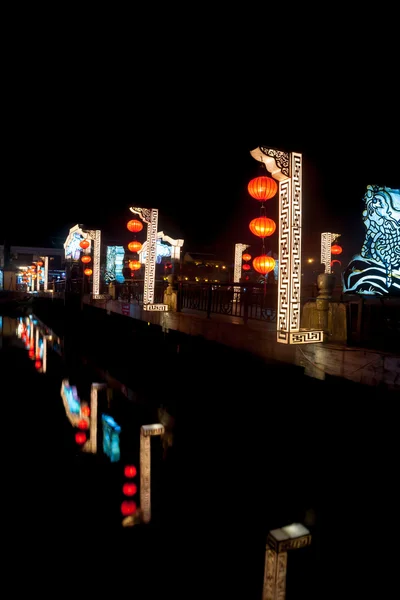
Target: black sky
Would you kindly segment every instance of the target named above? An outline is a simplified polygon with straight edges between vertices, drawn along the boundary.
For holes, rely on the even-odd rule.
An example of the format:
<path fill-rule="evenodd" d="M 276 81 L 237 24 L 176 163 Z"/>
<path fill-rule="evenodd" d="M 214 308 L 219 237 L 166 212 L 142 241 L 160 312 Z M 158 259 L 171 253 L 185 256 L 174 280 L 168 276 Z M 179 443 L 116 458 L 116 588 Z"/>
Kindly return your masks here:
<path fill-rule="evenodd" d="M 359 249 L 364 232 L 361 217 L 363 208 L 362 197 L 368 183 L 400 188 L 400 111 L 393 73 L 395 56 L 387 44 L 380 56 L 378 51 L 338 55 L 325 47 L 322 58 L 308 46 L 297 65 L 284 60 L 285 69 L 274 69 L 253 55 L 242 55 L 221 46 L 213 53 L 183 52 L 173 45 L 153 58 L 124 39 L 127 55 L 103 41 L 96 46 L 63 37 L 63 44 L 57 42 L 55 33 L 50 46 L 38 37 L 32 47 L 13 51 L 4 80 L 6 110 L 3 117 L 3 213 L 0 225 L 0 241 L 23 245 L 61 244 L 72 226 L 79 222 L 89 228 L 102 228 L 104 240 L 129 242 L 125 223 L 130 219 L 129 205 L 159 208 L 159 228 L 169 235 L 185 239 L 185 250 L 215 252 L 222 258 L 232 256 L 234 242 L 260 244 L 249 231 L 248 222 L 259 214 L 259 203 L 250 197 L 246 189 L 250 179 L 261 174 L 260 164 L 250 156 L 250 150 L 260 145 L 303 153 L 303 247 L 309 253 L 318 253 L 321 231 L 342 232 L 341 242 L 351 255 Z M 277 198 L 267 204 L 267 216 L 277 217 Z"/>

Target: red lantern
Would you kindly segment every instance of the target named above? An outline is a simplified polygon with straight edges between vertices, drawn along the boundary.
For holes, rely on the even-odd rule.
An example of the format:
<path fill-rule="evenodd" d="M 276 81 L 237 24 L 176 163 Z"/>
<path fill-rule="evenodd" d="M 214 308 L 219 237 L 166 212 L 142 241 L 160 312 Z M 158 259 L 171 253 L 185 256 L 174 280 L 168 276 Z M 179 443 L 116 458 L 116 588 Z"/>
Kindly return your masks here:
<path fill-rule="evenodd" d="M 90 243 L 88 240 L 84 239 L 82 240 L 81 240 L 80 244 L 79 244 L 82 249 L 87 249 L 89 247 Z"/>
<path fill-rule="evenodd" d="M 243 270 L 247 271 L 251 269 L 250 265 L 246 263 L 242 266 Z"/>
<path fill-rule="evenodd" d="M 248 185 L 248 191 L 251 196 L 255 199 L 262 202 L 272 198 L 276 193 L 278 188 L 277 184 L 275 180 L 271 178 L 266 176 L 261 176 L 263 177 L 258 177 L 251 180 Z"/>
<path fill-rule="evenodd" d="M 143 225 L 139 220 L 133 219 L 127 223 L 127 227 L 129 231 L 134 232 L 138 232 L 142 230 L 143 229 Z"/>
<path fill-rule="evenodd" d="M 135 466 L 133 465 L 126 465 L 124 469 L 124 473 L 125 477 L 130 478 L 135 477 L 137 473 L 137 470 Z"/>
<path fill-rule="evenodd" d="M 43 266 L 44 262 L 43 264 L 43 261 L 38 261 L 37 264 L 39 267 Z"/>
<path fill-rule="evenodd" d="M 41 360 L 40 361 L 39 359 L 35 361 L 35 365 L 34 365 L 37 370 L 39 370 L 40 369 L 42 365 Z"/>
<path fill-rule="evenodd" d="M 264 238 L 271 235 L 275 232 L 276 228 L 276 224 L 273 220 L 266 217 L 257 217 L 250 222 L 249 227 L 251 232 L 255 235 L 261 238 Z"/>
<path fill-rule="evenodd" d="M 128 244 L 128 248 L 130 252 L 138 252 L 141 250 L 142 246 L 142 244 L 138 241 L 133 241 Z"/>
<path fill-rule="evenodd" d="M 91 270 L 93 269 L 87 268 L 84 270 L 84 274 L 87 276 L 88 276 L 92 275 L 93 271 Z"/>
<path fill-rule="evenodd" d="M 341 261 L 337 259 L 335 259 L 331 261 L 330 265 L 331 267 L 336 263 L 338 263 L 340 267 L 341 265 Z"/>
<path fill-rule="evenodd" d="M 245 261 L 248 261 L 252 259 L 250 258 L 252 258 L 250 254 L 246 253 L 242 255 L 242 259 Z"/>
<path fill-rule="evenodd" d="M 342 253 L 342 247 L 340 245 L 334 244 L 331 248 L 331 254 L 338 255 Z"/>
<path fill-rule="evenodd" d="M 264 275 L 270 272 L 274 269 L 275 265 L 275 259 L 270 256 L 264 255 L 260 255 L 253 260 L 253 268 L 258 272 Z"/>
<path fill-rule="evenodd" d="M 139 270 L 141 268 L 141 264 L 140 261 L 132 260 L 128 263 L 130 269 L 133 271 Z"/>
<path fill-rule="evenodd" d="M 82 263 L 86 264 L 90 263 L 92 259 L 91 258 L 89 255 L 83 255 L 81 259 Z"/>

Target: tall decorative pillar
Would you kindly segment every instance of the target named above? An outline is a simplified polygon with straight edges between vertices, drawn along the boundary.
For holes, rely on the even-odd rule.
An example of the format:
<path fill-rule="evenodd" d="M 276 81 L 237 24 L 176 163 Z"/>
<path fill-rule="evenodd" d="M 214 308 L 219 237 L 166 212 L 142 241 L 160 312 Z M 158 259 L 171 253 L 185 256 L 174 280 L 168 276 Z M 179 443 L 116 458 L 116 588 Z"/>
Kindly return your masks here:
<path fill-rule="evenodd" d="M 155 272 L 156 268 L 157 240 L 158 214 L 158 209 L 151 209 L 136 207 L 130 207 L 130 211 L 139 215 L 142 221 L 147 224 L 147 248 L 145 268 L 144 284 L 143 305 L 154 304 Z"/>
<path fill-rule="evenodd" d="M 323 342 L 323 331 L 300 329 L 301 305 L 301 243 L 302 189 L 302 154 L 294 152 L 289 153 L 261 146 L 249 152 L 255 159 L 264 163 L 267 169 L 279 184 L 279 248 L 277 334 L 278 343 L 296 344 Z"/>
<path fill-rule="evenodd" d="M 140 433 L 140 504 L 142 519 L 144 523 L 149 523 L 151 519 L 151 459 L 151 436 L 164 435 L 164 426 L 159 423 L 155 424 L 147 425 L 142 425 Z"/>
<path fill-rule="evenodd" d="M 333 243 L 339 238 L 341 234 L 326 232 L 321 234 L 321 264 L 324 264 L 324 269 L 325 273 L 331 273 L 331 263 L 332 259 L 331 254 L 331 248 Z"/>
<path fill-rule="evenodd" d="M 234 282 L 240 283 L 240 281 L 242 270 L 242 254 L 249 246 L 248 244 L 240 243 L 235 243 L 234 267 Z M 241 289 L 239 286 L 234 286 L 234 297 L 236 301 L 236 294 L 240 293 Z"/>

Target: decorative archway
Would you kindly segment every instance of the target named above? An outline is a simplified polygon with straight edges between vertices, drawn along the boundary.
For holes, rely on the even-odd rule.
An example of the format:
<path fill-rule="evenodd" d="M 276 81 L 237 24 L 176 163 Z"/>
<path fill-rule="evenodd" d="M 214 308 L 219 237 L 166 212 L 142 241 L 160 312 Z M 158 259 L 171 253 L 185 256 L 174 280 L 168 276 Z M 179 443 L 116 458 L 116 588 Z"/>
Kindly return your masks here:
<path fill-rule="evenodd" d="M 90 253 L 92 243 L 93 241 L 93 265 L 92 288 L 92 295 L 93 299 L 103 299 L 107 296 L 100 294 L 100 262 L 101 240 L 101 230 L 84 230 L 78 224 L 71 228 L 64 244 L 65 256 L 66 259 L 79 260 L 81 254 L 83 250 L 79 245 L 81 240 L 86 239 L 91 243 L 85 252 Z"/>

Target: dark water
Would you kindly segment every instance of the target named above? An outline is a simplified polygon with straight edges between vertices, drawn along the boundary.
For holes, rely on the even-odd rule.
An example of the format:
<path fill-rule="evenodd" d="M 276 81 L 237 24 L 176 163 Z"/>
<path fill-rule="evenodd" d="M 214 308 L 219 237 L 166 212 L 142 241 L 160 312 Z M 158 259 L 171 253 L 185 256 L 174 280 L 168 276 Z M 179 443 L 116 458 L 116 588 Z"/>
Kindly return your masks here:
<path fill-rule="evenodd" d="M 19 565 L 25 576 L 15 582 L 17 589 L 61 594 L 64 584 L 83 593 L 128 593 L 137 598 L 161 597 L 262 598 L 265 544 L 268 530 L 295 522 L 304 523 L 312 533 L 311 547 L 288 554 L 287 599 L 352 598 L 376 585 L 379 592 L 390 583 L 390 559 L 396 555 L 393 530 L 399 508 L 397 395 L 336 380 L 321 382 L 304 377 L 300 370 L 277 364 L 266 364 L 259 359 L 197 338 L 191 338 L 88 307 L 83 314 L 54 313 L 2 316 L 1 367 L 4 445 L 3 478 L 5 504 L 3 541 L 7 566 Z M 140 426 L 161 421 L 166 423 L 166 435 L 152 438 L 151 468 L 152 522 L 125 527 L 122 509 L 125 465 L 139 466 Z M 92 383 L 105 384 L 98 393 L 97 450 L 92 453 L 76 440 L 76 433 L 84 433 L 89 441 L 93 431 L 79 428 L 61 399 L 62 381 L 74 390 L 81 406 L 90 405 Z M 112 453 L 105 441 L 111 429 L 102 426 L 104 415 L 114 427 Z M 139 475 L 134 477 L 139 490 L 133 498 L 140 509 Z"/>

